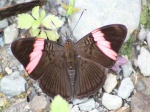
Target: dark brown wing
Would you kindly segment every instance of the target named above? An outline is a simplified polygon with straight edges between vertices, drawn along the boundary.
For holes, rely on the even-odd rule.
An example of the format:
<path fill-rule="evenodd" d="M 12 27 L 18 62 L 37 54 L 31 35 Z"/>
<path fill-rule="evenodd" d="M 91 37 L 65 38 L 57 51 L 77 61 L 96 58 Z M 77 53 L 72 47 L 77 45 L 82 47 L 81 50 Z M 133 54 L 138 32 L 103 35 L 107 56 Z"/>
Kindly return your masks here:
<path fill-rule="evenodd" d="M 53 97 L 58 94 L 59 94 L 64 97 L 64 98 L 69 99 L 72 97 L 72 89 L 70 79 L 68 74 L 67 69 L 66 63 L 63 57 L 64 55 L 64 47 L 63 47 L 59 45 L 54 42 L 47 40 L 38 39 L 30 38 L 24 38 L 26 39 L 21 39 L 14 42 L 11 45 L 12 52 L 17 59 L 21 62 L 26 70 L 29 74 L 30 77 L 36 80 L 38 79 L 40 83 L 40 86 L 45 93 L 52 97 Z M 42 55 L 41 57 L 39 55 L 41 48 L 42 48 Z M 32 66 L 36 65 L 35 68 Z M 28 71 L 27 67 L 28 68 L 30 69 L 29 71 Z M 39 56 L 39 60 L 37 60 L 38 58 Z M 33 70 L 31 70 L 31 68 L 33 68 Z M 44 44 L 42 43 L 43 41 L 44 43 Z M 42 46 L 43 46 L 45 47 L 41 47 Z"/>
<path fill-rule="evenodd" d="M 0 9 L 0 20 L 13 16 L 18 15 L 16 14 L 24 13 L 30 10 L 32 10 L 33 7 L 38 6 L 42 6 L 44 4 L 45 0 L 34 0 L 34 1 L 23 3 L 14 5 L 8 6 L 1 8 Z"/>
<path fill-rule="evenodd" d="M 78 66 L 75 79 L 75 97 L 80 98 L 87 97 L 92 94 L 96 92 L 100 87 L 102 87 L 105 81 L 107 72 L 106 68 L 101 65 L 88 60 L 84 59 L 81 57 L 77 57 L 77 68 Z"/>
<path fill-rule="evenodd" d="M 102 52 L 96 44 L 92 35 L 92 33 L 89 33 L 76 43 L 75 46 L 76 53 L 81 56 L 81 57 L 89 60 L 100 64 L 104 66 L 104 67 L 111 68 L 114 64 L 117 61 L 110 58 Z M 111 24 L 113 25 L 108 25 L 97 29 L 99 30 L 105 35 L 104 37 L 107 41 L 111 43 L 111 49 L 117 53 L 119 52 L 119 50 L 121 47 L 125 39 L 127 32 L 127 30 L 125 26 L 120 24 Z"/>

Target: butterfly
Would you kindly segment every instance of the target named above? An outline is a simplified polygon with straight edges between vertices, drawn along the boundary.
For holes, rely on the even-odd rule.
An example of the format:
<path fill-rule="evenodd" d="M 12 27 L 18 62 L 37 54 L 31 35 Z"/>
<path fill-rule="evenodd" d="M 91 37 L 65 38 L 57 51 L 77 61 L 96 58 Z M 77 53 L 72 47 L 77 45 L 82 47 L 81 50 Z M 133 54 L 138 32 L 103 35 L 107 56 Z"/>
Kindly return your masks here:
<path fill-rule="evenodd" d="M 2 20 L 9 17 L 22 13 L 29 11 L 34 7 L 39 5 L 40 6 L 45 5 L 43 4 L 47 1 L 45 0 L 32 0 L 34 1 L 23 3 L 22 3 L 14 5 L 8 6 L 1 8 L 0 9 L 0 20 Z"/>
<path fill-rule="evenodd" d="M 13 54 L 20 62 L 24 67 L 27 72 L 31 78 L 38 81 L 41 88 L 45 93 L 51 97 L 53 97 L 59 94 L 65 99 L 69 100 L 75 97 L 80 99 L 81 98 L 87 97 L 93 94 L 103 86 L 106 79 L 107 74 L 108 70 L 107 68 L 111 68 L 115 64 L 118 53 L 126 37 L 127 31 L 126 25 L 118 24 L 113 24 L 101 27 L 100 27 L 81 38 L 78 42 L 74 44 L 71 40 L 67 39 L 64 46 L 60 45 L 57 43 L 46 39 L 36 38 L 25 38 L 14 41 L 11 45 L 11 49 Z"/>

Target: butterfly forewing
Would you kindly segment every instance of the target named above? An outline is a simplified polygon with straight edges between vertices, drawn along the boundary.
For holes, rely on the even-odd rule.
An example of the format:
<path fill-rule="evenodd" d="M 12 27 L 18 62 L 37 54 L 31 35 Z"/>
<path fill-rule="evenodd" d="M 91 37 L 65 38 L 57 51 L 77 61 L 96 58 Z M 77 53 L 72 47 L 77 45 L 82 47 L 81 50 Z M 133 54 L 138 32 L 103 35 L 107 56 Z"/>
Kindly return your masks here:
<path fill-rule="evenodd" d="M 72 93 L 71 84 L 65 61 L 64 54 L 64 47 L 63 47 L 59 45 L 54 42 L 47 40 L 35 38 L 24 38 L 26 39 L 21 39 L 16 41 L 11 44 L 11 48 L 14 55 L 24 66 L 30 77 L 37 80 L 38 79 L 40 83 L 40 86 L 44 92 L 48 94 L 49 96 L 53 97 L 58 94 L 62 95 L 64 98 L 69 99 L 72 97 Z"/>
<path fill-rule="evenodd" d="M 96 41 L 95 43 L 94 38 L 92 34 L 93 33 L 89 33 L 76 43 L 75 46 L 76 53 L 81 56 L 81 57 L 86 59 L 100 64 L 104 66 L 105 67 L 109 68 L 113 66 L 116 61 L 116 60 L 113 59 L 107 56 L 104 52 L 105 50 L 108 54 L 109 52 L 109 51 L 107 52 L 104 48 L 104 51 L 103 51 L 98 47 Z M 127 33 L 127 30 L 125 26 L 123 25 L 118 24 L 114 24 L 112 25 L 108 25 L 97 29 L 95 30 L 100 30 L 104 35 L 105 42 L 109 42 L 111 47 L 110 50 L 113 50 L 116 54 L 118 53 L 120 48 L 124 41 Z"/>

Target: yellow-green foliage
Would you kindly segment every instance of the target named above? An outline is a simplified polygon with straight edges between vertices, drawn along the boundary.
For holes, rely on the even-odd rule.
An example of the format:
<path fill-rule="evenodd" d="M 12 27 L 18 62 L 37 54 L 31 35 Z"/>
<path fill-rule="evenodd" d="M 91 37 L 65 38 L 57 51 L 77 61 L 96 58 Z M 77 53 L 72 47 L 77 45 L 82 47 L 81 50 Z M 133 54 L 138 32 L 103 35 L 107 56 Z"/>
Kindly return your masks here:
<path fill-rule="evenodd" d="M 132 34 L 129 40 L 123 44 L 122 49 L 121 47 L 120 53 L 124 55 L 127 55 L 129 59 L 131 57 L 132 49 L 133 41 L 134 43 L 135 39 L 134 34 Z"/>
<path fill-rule="evenodd" d="M 47 39 L 48 38 L 53 41 L 55 41 L 59 38 L 59 34 L 57 32 L 57 28 L 61 27 L 63 24 L 63 23 L 59 18 L 55 16 L 50 14 L 46 16 L 46 14 L 45 10 L 41 9 L 40 11 L 39 6 L 37 6 L 32 9 L 32 16 L 29 14 L 19 14 L 18 17 L 18 28 L 25 29 L 29 29 L 29 31 L 31 35 L 31 36 L 36 37 L 43 38 Z"/>
<path fill-rule="evenodd" d="M 54 99 L 51 105 L 51 109 L 50 112 L 70 112 L 69 107 L 69 106 L 66 100 L 65 100 L 59 95 L 57 95 Z"/>
<path fill-rule="evenodd" d="M 144 25 L 146 29 L 147 28 L 150 28 L 150 4 L 149 0 L 147 0 L 146 5 L 145 3 L 142 7 L 142 10 L 140 16 L 140 23 Z"/>

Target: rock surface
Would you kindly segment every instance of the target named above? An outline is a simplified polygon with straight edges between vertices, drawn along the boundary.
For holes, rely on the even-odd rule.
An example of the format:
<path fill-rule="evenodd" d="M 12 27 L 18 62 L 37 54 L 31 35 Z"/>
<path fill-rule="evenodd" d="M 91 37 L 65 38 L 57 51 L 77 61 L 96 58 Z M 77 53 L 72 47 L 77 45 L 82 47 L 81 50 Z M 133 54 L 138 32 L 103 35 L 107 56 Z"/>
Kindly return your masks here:
<path fill-rule="evenodd" d="M 26 80 L 17 73 L 19 72 L 14 72 L 10 75 L 8 75 L 2 78 L 0 82 L 0 91 L 4 93 L 9 96 L 15 96 L 20 94 L 25 91 L 25 86 Z"/>
<path fill-rule="evenodd" d="M 119 97 L 115 95 L 107 94 L 109 93 L 104 93 L 103 97 L 102 98 L 102 103 L 107 109 L 112 110 L 120 108 L 122 105 L 122 99 Z"/>
<path fill-rule="evenodd" d="M 138 54 L 137 65 L 139 66 L 141 73 L 145 76 L 150 76 L 150 68 L 149 70 L 150 66 L 150 54 L 148 50 L 147 50 L 143 47 L 141 47 L 140 54 L 139 56 Z"/>
<path fill-rule="evenodd" d="M 17 27 L 17 24 L 15 23 L 9 26 L 4 29 L 4 40 L 5 44 L 11 44 L 12 42 L 18 38 L 19 31 Z"/>
<path fill-rule="evenodd" d="M 30 103 L 30 107 L 32 111 L 33 112 L 47 112 L 49 109 L 49 103 L 47 99 L 43 96 L 35 96 L 31 102 Z"/>
<path fill-rule="evenodd" d="M 132 96 L 131 103 L 131 111 L 134 112 L 149 112 L 150 110 L 150 99 L 147 95 L 137 92 L 139 93 L 137 93 Z"/>
<path fill-rule="evenodd" d="M 118 23 L 126 25 L 128 29 L 128 35 L 127 39 L 129 38 L 129 34 L 130 34 L 138 27 L 140 19 L 141 3 L 141 1 L 139 0 L 133 0 L 135 1 L 127 0 L 111 0 L 107 1 L 103 0 L 94 0 L 91 4 L 91 0 L 86 0 L 86 2 L 83 0 L 77 0 L 75 1 L 75 5 L 74 7 L 80 8 L 79 12 L 75 13 L 71 17 L 70 21 L 70 25 L 72 29 L 76 26 L 75 25 L 79 19 L 80 16 L 83 10 L 86 9 L 86 10 L 83 14 L 78 24 L 73 33 L 73 34 L 77 40 L 78 40 L 93 30 L 102 26 L 110 24 L 116 24 Z M 129 18 L 126 18 L 127 17 Z"/>
<path fill-rule="evenodd" d="M 112 91 L 115 87 L 117 84 L 117 82 L 116 75 L 110 73 L 110 74 L 107 75 L 107 78 L 103 87 L 106 92 L 108 93 L 112 92 Z"/>
<path fill-rule="evenodd" d="M 95 109 L 95 104 L 96 106 L 94 99 L 92 97 L 90 100 L 89 98 L 86 102 L 79 104 L 79 106 L 80 110 L 85 111 L 91 111 L 94 107 Z"/>
<path fill-rule="evenodd" d="M 124 78 L 122 81 L 120 86 L 118 90 L 118 96 L 119 96 L 124 99 L 127 99 L 130 95 L 134 88 L 134 87 L 133 83 L 129 77 L 128 78 Z"/>

